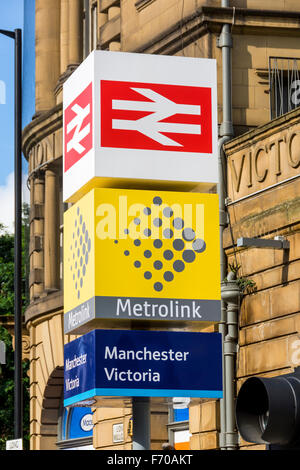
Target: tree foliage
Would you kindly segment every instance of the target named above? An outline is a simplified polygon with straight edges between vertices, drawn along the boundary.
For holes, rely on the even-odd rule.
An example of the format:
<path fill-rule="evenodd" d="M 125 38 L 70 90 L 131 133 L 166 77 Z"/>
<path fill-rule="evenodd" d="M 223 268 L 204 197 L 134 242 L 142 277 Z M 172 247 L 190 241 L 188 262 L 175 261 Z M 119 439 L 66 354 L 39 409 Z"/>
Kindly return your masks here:
<path fill-rule="evenodd" d="M 6 440 L 14 438 L 14 353 L 12 345 L 12 338 L 9 332 L 4 326 L 5 322 L 1 322 L 1 317 L 5 317 L 14 315 L 14 235 L 7 232 L 4 226 L 0 223 L 0 340 L 4 342 L 6 346 L 6 364 L 0 365 L 0 450 L 5 449 L 6 444 Z M 22 297 L 22 311 L 24 312 L 28 302 L 28 272 L 29 210 L 28 205 L 23 205 L 22 244 L 22 284 L 23 288 Z M 28 447 L 29 439 L 29 379 L 27 374 L 29 366 L 28 361 L 23 361 L 23 399 L 24 405 L 23 409 L 24 423 L 23 427 L 24 443 L 24 448 Z"/>
<path fill-rule="evenodd" d="M 12 234 L 7 233 L 2 225 L 0 225 L 0 315 L 12 315 L 14 307 L 14 238 Z"/>
<path fill-rule="evenodd" d="M 4 341 L 6 348 L 6 364 L 0 365 L 0 450 L 5 450 L 6 446 L 6 441 L 14 438 L 14 353 L 12 345 L 12 338 L 10 334 L 4 326 L 0 325 L 0 340 Z M 24 449 L 29 448 L 29 378 L 27 374 L 28 368 L 28 361 L 23 361 L 23 400 L 24 404 L 23 409 L 23 425 Z"/>

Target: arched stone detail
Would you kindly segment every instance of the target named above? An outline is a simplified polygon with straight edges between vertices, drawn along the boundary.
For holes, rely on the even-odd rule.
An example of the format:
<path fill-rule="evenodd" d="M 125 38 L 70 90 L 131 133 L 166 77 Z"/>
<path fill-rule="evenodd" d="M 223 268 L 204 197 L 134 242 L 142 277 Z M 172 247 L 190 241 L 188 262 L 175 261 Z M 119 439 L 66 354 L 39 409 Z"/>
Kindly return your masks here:
<path fill-rule="evenodd" d="M 58 427 L 63 391 L 63 376 L 64 374 L 63 367 L 57 367 L 52 373 L 49 378 L 44 392 L 44 396 L 42 404 L 40 434 L 40 449 L 43 450 L 51 448 L 57 451 L 56 443 L 58 439 Z"/>
<path fill-rule="evenodd" d="M 63 347 L 64 343 L 63 328 L 63 313 L 61 310 L 32 320 L 28 326 L 30 333 L 30 421 L 31 449 L 36 450 L 56 449 L 57 433 L 57 426 L 63 387 Z"/>

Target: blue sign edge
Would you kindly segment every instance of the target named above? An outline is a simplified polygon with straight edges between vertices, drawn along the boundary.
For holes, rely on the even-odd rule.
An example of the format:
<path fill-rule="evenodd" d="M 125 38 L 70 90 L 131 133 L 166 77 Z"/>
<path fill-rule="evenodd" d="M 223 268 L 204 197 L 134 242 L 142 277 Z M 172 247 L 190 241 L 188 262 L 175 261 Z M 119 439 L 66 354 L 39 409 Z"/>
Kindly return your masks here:
<path fill-rule="evenodd" d="M 78 402 L 97 397 L 97 396 L 110 397 L 114 397 L 115 396 L 120 398 L 125 397 L 133 397 L 137 396 L 152 397 L 175 397 L 179 396 L 183 397 L 206 398 L 212 398 L 219 399 L 223 398 L 223 391 L 205 390 L 182 390 L 162 389 L 158 390 L 148 389 L 127 389 L 105 388 L 96 389 L 92 389 L 72 397 L 64 400 L 64 405 L 65 407 L 76 404 Z"/>

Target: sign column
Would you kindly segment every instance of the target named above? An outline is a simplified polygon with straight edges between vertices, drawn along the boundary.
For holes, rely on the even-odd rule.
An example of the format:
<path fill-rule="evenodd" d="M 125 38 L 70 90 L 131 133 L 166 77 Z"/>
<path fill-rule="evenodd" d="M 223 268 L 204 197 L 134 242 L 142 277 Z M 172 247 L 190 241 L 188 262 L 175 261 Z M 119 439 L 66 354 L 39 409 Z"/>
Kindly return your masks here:
<path fill-rule="evenodd" d="M 64 215 L 64 285 L 65 333 L 81 334 L 81 337 L 65 346 L 65 406 L 130 406 L 131 400 L 148 398 L 161 403 L 171 403 L 174 396 L 189 397 L 191 401 L 206 397 L 220 398 L 222 394 L 222 347 L 220 333 L 198 333 L 199 329 L 220 321 L 220 278 L 219 213 L 218 196 L 214 194 L 218 180 L 217 139 L 216 66 L 215 60 L 97 51 L 93 51 L 64 84 L 64 172 L 63 187 L 64 201 L 73 204 Z"/>

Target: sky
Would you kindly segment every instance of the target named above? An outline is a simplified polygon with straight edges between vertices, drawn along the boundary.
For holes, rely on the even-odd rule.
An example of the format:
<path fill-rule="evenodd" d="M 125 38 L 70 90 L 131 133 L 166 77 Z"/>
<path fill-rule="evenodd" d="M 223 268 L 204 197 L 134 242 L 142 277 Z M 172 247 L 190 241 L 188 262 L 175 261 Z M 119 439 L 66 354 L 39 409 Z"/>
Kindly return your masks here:
<path fill-rule="evenodd" d="M 13 233 L 14 229 L 14 40 L 5 36 L 0 33 L 0 146 L 0 222 L 7 227 L 7 231 Z M 23 100 L 22 127 L 24 128 L 31 120 L 34 113 L 34 0 L 0 0 L 0 29 L 3 29 L 12 31 L 17 28 L 22 29 L 23 43 L 23 75 L 22 86 Z M 23 181 L 22 190 L 23 202 L 29 202 L 29 193 L 26 182 L 28 169 L 26 159 L 22 158 Z"/>

